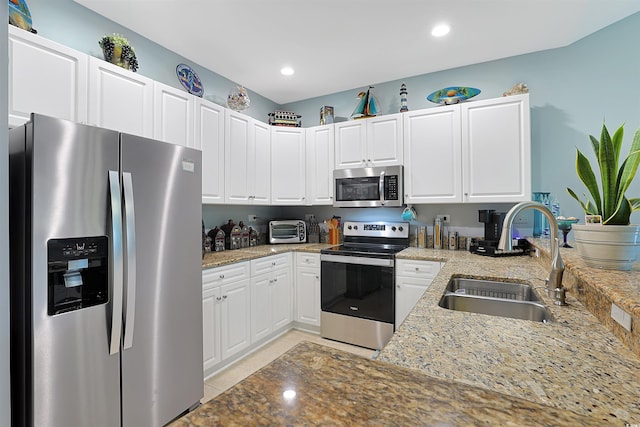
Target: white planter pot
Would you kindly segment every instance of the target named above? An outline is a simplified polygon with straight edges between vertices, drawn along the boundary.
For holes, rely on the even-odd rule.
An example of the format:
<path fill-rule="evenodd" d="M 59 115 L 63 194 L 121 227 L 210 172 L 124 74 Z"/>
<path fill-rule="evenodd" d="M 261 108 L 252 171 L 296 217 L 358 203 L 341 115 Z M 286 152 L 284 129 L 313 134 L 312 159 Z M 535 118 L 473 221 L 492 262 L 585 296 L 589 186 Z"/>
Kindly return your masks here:
<path fill-rule="evenodd" d="M 621 270 L 630 270 L 640 251 L 640 225 L 623 226 L 619 225 L 595 225 L 591 226 L 585 225 L 573 225 L 574 236 L 577 246 L 578 253 L 588 266 L 606 269 Z"/>

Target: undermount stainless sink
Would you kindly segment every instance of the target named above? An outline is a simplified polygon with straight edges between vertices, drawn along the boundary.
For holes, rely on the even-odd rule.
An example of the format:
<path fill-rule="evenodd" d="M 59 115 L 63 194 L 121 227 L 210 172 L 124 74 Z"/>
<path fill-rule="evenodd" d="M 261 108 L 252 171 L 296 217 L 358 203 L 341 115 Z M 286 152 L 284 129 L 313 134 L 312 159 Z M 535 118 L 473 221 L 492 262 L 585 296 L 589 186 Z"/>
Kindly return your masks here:
<path fill-rule="evenodd" d="M 438 306 L 448 309 L 519 319 L 541 322 L 551 322 L 552 318 L 530 285 L 521 283 L 462 278 L 452 278 L 448 284 Z"/>

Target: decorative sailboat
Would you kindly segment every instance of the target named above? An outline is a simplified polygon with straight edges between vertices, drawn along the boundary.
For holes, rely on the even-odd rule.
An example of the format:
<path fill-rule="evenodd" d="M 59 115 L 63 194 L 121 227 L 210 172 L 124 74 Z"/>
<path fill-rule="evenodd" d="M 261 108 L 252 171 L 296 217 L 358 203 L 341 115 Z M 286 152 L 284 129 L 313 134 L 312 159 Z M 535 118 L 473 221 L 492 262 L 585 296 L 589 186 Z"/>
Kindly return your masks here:
<path fill-rule="evenodd" d="M 376 116 L 379 111 L 378 102 L 371 91 L 374 87 L 370 85 L 366 92 L 361 92 L 358 94 L 359 102 L 356 107 L 351 116 L 352 118 L 356 119 Z"/>

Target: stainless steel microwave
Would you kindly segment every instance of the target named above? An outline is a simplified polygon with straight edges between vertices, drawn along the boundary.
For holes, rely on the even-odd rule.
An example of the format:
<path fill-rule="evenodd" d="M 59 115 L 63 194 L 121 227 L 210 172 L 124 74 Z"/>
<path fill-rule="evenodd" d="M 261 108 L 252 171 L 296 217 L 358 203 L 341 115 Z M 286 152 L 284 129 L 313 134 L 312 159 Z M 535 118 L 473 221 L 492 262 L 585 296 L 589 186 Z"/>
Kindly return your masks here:
<path fill-rule="evenodd" d="M 306 243 L 307 236 L 306 235 L 306 223 L 301 220 L 275 220 L 269 222 L 268 230 L 269 234 L 269 243 L 272 244 L 297 243 Z"/>
<path fill-rule="evenodd" d="M 338 207 L 398 207 L 403 205 L 403 166 L 390 166 L 386 167 L 361 168 L 353 169 L 338 169 L 333 171 L 334 183 L 334 201 L 333 206 Z"/>

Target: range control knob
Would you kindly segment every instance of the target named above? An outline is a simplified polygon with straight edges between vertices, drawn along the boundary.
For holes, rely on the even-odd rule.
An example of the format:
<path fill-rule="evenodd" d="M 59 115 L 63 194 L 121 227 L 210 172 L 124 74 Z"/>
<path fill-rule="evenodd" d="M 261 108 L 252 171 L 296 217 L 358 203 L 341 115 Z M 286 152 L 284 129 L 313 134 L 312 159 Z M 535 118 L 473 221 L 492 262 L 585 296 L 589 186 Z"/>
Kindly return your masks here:
<path fill-rule="evenodd" d="M 397 229 L 401 232 L 403 231 L 403 227 L 401 226 Z"/>
<path fill-rule="evenodd" d="M 355 230 L 358 230 L 358 226 L 356 224 L 354 227 Z"/>
<path fill-rule="evenodd" d="M 392 226 L 392 231 L 396 232 L 394 231 L 396 231 L 396 227 L 394 226 Z"/>
<path fill-rule="evenodd" d="M 350 231 L 352 228 L 352 226 L 350 225 L 347 227 Z"/>

